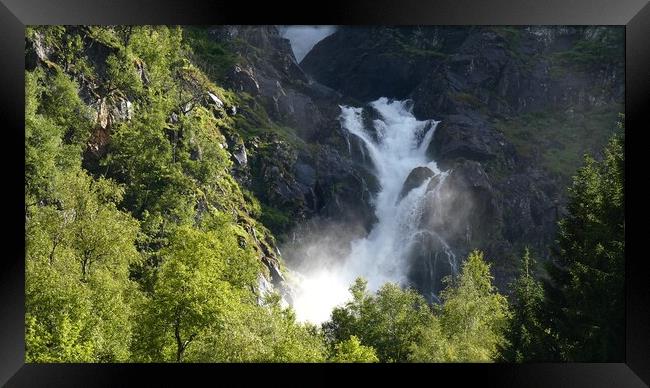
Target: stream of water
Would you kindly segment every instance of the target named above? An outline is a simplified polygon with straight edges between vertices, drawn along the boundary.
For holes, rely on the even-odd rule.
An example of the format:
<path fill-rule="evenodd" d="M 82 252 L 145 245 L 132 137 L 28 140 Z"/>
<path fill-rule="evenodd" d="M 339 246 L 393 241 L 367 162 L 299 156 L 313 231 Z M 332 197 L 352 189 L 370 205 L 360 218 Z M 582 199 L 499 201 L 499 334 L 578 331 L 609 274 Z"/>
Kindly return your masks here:
<path fill-rule="evenodd" d="M 372 122 L 372 128 L 365 128 L 362 108 L 341 106 L 340 123 L 350 136 L 355 136 L 365 144 L 365 157 L 369 157 L 372 162 L 380 188 L 373 201 L 377 221 L 368 235 L 362 238 L 352 241 L 349 255 L 335 265 L 324 266 L 299 275 L 299 283 L 294 289 L 293 306 L 299 320 L 319 323 L 328 319 L 332 309 L 349 299 L 348 287 L 359 276 L 367 279 L 369 290 L 374 291 L 388 281 L 408 285 L 409 253 L 414 242 L 424 233 L 432 233 L 427 230 L 421 230 L 419 221 L 425 206 L 431 206 L 431 197 L 436 195 L 435 190 L 427 193 L 427 187 L 432 177 L 426 179 L 402 198 L 399 198 L 406 179 L 415 167 L 427 167 L 439 178 L 438 189 L 448 174 L 440 170 L 435 162 L 427 157 L 427 150 L 439 122 L 434 120 L 416 120 L 407 101 L 390 100 L 383 97 L 369 104 L 380 116 Z M 444 249 L 444 257 L 454 269 L 456 258 L 445 242 L 436 235 Z M 356 152 L 353 146 L 349 151 Z"/>

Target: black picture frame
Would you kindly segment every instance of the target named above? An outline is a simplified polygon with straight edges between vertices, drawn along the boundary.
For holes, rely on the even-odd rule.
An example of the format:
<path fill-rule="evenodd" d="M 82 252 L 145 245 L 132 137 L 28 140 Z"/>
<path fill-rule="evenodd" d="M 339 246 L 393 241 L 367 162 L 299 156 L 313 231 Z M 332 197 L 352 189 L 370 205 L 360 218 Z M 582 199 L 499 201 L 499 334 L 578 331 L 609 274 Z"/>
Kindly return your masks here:
<path fill-rule="evenodd" d="M 448 0 L 441 1 L 389 0 L 306 2 L 299 4 L 268 2 L 256 5 L 246 2 L 227 1 L 117 0 L 0 0 L 0 120 L 3 130 L 0 136 L 4 193 L 10 196 L 1 204 L 6 225 L 0 263 L 0 383 L 9 386 L 100 386 L 151 385 L 189 385 L 194 379 L 203 378 L 210 385 L 249 385 L 253 379 L 272 385 L 333 385 L 343 381 L 339 373 L 357 372 L 366 385 L 394 377 L 403 384 L 424 378 L 428 382 L 449 380 L 446 384 L 463 385 L 469 382 L 490 386 L 589 387 L 641 387 L 650 384 L 650 273 L 641 244 L 626 242 L 626 357 L 624 363 L 502 364 L 325 365 L 211 364 L 164 365 L 154 364 L 24 364 L 24 230 L 18 225 L 24 225 L 24 182 L 24 25 L 45 24 L 355 24 L 403 25 L 408 24 L 453 25 L 626 25 L 626 97 L 625 106 L 626 146 L 626 222 L 644 219 L 639 211 L 643 203 L 630 188 L 643 186 L 643 180 L 630 180 L 630 171 L 642 173 L 644 169 L 634 162 L 634 146 L 643 147 L 640 137 L 644 130 L 644 114 L 650 105 L 650 5 L 647 0 L 502 0 L 494 1 Z M 236 377 L 236 383 L 225 383 Z"/>

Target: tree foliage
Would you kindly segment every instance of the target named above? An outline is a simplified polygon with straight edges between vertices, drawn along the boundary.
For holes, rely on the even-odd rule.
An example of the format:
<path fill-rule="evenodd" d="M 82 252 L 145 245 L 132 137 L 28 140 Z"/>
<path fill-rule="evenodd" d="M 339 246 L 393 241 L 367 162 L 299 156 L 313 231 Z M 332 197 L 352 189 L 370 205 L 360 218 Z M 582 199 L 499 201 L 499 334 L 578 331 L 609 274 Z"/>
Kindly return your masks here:
<path fill-rule="evenodd" d="M 498 293 L 492 283 L 492 277 L 482 252 L 473 251 L 463 264 L 461 272 L 457 279 L 449 279 L 447 287 L 441 292 L 442 305 L 438 306 L 437 319 L 429 322 L 422 330 L 422 341 L 413 345 L 412 361 L 467 362 L 484 362 L 493 360 L 496 356 L 498 346 L 504 343 L 503 331 L 510 314 L 506 298 Z"/>
<path fill-rule="evenodd" d="M 534 273 L 535 261 L 530 255 L 528 248 L 526 248 L 521 263 L 519 276 L 511 286 L 513 291 L 512 304 L 512 316 L 508 323 L 505 335 L 508 342 L 500 346 L 500 359 L 505 362 L 547 361 L 552 360 L 552 356 L 547 352 L 548 344 L 552 339 L 550 331 L 545 327 L 541 317 L 543 313 L 544 291 L 541 281 L 537 280 Z"/>
<path fill-rule="evenodd" d="M 585 165 L 579 170 L 569 191 L 568 215 L 559 223 L 558 248 L 554 265 L 549 270 L 552 280 L 548 283 L 546 308 L 551 312 L 548 318 L 549 324 L 558 338 L 555 345 L 555 351 L 562 360 L 601 361 L 621 361 L 624 355 L 624 250 L 625 246 L 624 217 L 624 137 L 618 132 L 610 141 L 604 152 L 602 161 L 597 161 L 590 157 L 585 157 Z"/>
<path fill-rule="evenodd" d="M 474 251 L 469 255 L 456 279 L 449 278 L 447 286 L 440 295 L 443 304 L 430 308 L 422 296 L 410 289 L 404 290 L 394 284 L 387 283 L 374 295 L 367 293 L 365 280 L 360 279 L 350 288 L 353 298 L 345 306 L 333 309 L 331 320 L 322 326 L 329 342 L 335 348 L 354 335 L 364 344 L 376 349 L 378 359 L 382 362 L 484 362 L 494 360 L 497 354 L 497 347 L 505 343 L 504 330 L 510 314 L 507 301 L 493 286 L 488 264 L 484 261 L 482 252 Z"/>
<path fill-rule="evenodd" d="M 244 295 L 241 294 L 256 280 L 257 269 L 250 255 L 239 246 L 227 226 L 218 231 L 204 232 L 188 226 L 181 226 L 175 230 L 169 241 L 169 245 L 161 251 L 162 263 L 159 269 L 153 295 L 148 299 L 143 311 L 144 315 L 141 340 L 145 344 L 138 344 L 140 353 L 149 360 L 158 361 L 182 361 L 186 349 L 198 338 L 210 331 L 221 330 L 224 324 L 223 318 Z M 157 347 L 151 347 L 150 343 L 156 343 Z"/>
<path fill-rule="evenodd" d="M 332 313 L 332 319 L 322 326 L 330 344 L 349 340 L 350 336 L 355 336 L 363 343 L 374 348 L 380 361 L 385 362 L 402 362 L 408 359 L 410 352 L 409 347 L 417 339 L 419 327 L 431 319 L 431 312 L 424 298 L 412 289 L 403 290 L 397 284 L 387 283 L 374 295 L 369 293 L 367 289 L 367 282 L 359 277 L 350 289 L 353 299 L 342 307 L 335 308 Z"/>
<path fill-rule="evenodd" d="M 222 130 L 231 130 L 232 122 L 220 107 L 204 106 L 202 99 L 205 93 L 226 94 L 187 62 L 180 28 L 138 26 L 110 27 L 37 27 L 28 29 L 27 39 L 36 39 L 54 51 L 49 60 L 26 75 L 26 168 L 27 309 L 26 326 L 28 361 L 291 361 L 324 361 L 324 342 L 317 328 L 297 323 L 292 310 L 279 307 L 279 299 L 259 306 L 257 282 L 263 272 L 258 245 L 268 232 L 253 218 L 260 215 L 259 201 L 241 189 L 230 173 L 231 164 Z M 86 171 L 85 153 L 88 140 L 104 129 L 111 135 L 99 167 Z M 115 118 L 111 106 L 132 102 L 125 117 Z M 106 128 L 99 128 L 101 115 L 110 115 Z M 91 56 L 105 55 L 104 64 Z"/>
<path fill-rule="evenodd" d="M 211 332 L 202 342 L 197 343 L 197 349 L 190 357 L 191 361 L 210 362 L 324 362 L 326 355 L 325 345 L 321 333 L 313 326 L 296 322 L 292 309 L 281 307 L 279 294 L 269 294 L 261 305 L 241 304 L 234 306 L 225 314 L 223 330 Z"/>
<path fill-rule="evenodd" d="M 332 362 L 345 363 L 371 363 L 379 361 L 376 355 L 376 352 L 374 348 L 362 345 L 358 338 L 355 336 L 351 336 L 348 340 L 337 343 L 334 350 L 334 355 L 331 359 Z"/>
<path fill-rule="evenodd" d="M 80 98 L 76 82 L 57 69 L 48 74 L 40 69 L 26 74 L 26 215 L 26 340 L 28 361 L 126 361 L 130 358 L 129 347 L 131 336 L 131 302 L 137 298 L 137 290 L 129 278 L 129 266 L 138 262 L 140 257 L 135 245 L 139 230 L 138 222 L 118 208 L 124 190 L 112 181 L 103 178 L 95 179 L 81 168 L 81 153 L 91 125 L 89 109 Z"/>
<path fill-rule="evenodd" d="M 116 208 L 115 204 L 121 197 L 121 191 L 113 183 L 103 180 L 94 180 L 84 172 L 79 171 L 64 173 L 56 177 L 52 195 L 53 204 L 35 207 L 29 211 L 26 226 L 26 275 L 28 280 L 26 286 L 26 325 L 27 359 L 34 361 L 124 361 L 129 359 L 129 349 L 132 321 L 132 301 L 137 299 L 137 289 L 129 277 L 128 266 L 138 262 L 140 257 L 135 247 L 139 228 L 136 220 Z"/>

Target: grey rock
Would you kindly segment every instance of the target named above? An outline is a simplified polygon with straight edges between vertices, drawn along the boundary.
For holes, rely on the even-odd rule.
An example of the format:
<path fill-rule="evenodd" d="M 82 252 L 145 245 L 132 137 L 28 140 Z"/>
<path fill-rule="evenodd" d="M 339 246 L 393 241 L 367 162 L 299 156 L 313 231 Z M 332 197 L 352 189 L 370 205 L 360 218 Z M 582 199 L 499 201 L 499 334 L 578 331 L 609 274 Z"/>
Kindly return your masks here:
<path fill-rule="evenodd" d="M 398 197 L 398 201 L 405 197 L 410 191 L 420 186 L 425 180 L 434 175 L 433 171 L 427 167 L 415 167 L 409 174 L 405 180 L 403 184 L 402 189 Z"/>
<path fill-rule="evenodd" d="M 484 161 L 495 158 L 502 150 L 505 140 L 502 135 L 495 131 L 485 116 L 471 112 L 469 113 L 449 115 L 439 124 L 427 151 L 429 155 L 444 164 L 448 161 L 458 158 L 463 158 L 478 161 Z"/>
<path fill-rule="evenodd" d="M 210 103 L 215 105 L 218 109 L 222 109 L 224 107 L 224 103 L 217 96 L 210 92 L 208 92 L 207 95 L 209 97 L 210 101 Z"/>
<path fill-rule="evenodd" d="M 232 71 L 229 80 L 235 90 L 246 92 L 254 96 L 258 95 L 260 87 L 258 82 L 254 75 L 254 71 L 252 67 L 244 68 L 240 66 L 235 66 Z"/>
<path fill-rule="evenodd" d="M 240 144 L 233 152 L 233 156 L 238 164 L 241 166 L 247 165 L 248 161 L 245 145 L 244 144 Z"/>
<path fill-rule="evenodd" d="M 314 168 L 308 164 L 303 162 L 299 162 L 294 165 L 295 176 L 297 181 L 309 187 L 313 187 L 316 182 L 316 172 Z"/>

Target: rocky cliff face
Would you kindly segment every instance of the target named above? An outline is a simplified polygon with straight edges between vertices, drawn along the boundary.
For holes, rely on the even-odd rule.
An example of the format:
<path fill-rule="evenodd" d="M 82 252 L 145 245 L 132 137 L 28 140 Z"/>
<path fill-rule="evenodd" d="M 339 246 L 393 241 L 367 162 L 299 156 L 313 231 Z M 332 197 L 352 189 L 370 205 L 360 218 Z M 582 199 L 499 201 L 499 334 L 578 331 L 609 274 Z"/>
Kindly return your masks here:
<path fill-rule="evenodd" d="M 221 146 L 227 150 L 233 163 L 232 174 L 242 187 L 250 190 L 261 203 L 262 213 L 257 220 L 242 207 L 240 223 L 256 246 L 260 259 L 268 269 L 267 277 L 261 280 L 265 287 L 282 286 L 284 276 L 275 238 L 261 230 L 255 222 L 260 221 L 282 242 L 295 225 L 317 216 L 344 222 L 359 222 L 369 228 L 373 218 L 369 193 L 375 187 L 369 164 L 350 158 L 349 139 L 341 130 L 338 119 L 341 94 L 308 78 L 295 60 L 289 41 L 281 37 L 275 26 L 216 26 L 207 28 L 185 29 L 184 34 L 198 32 L 198 45 L 208 45 L 208 50 L 187 53 L 191 66 L 182 67 L 176 75 L 184 93 L 183 104 L 166 120 L 170 126 L 178 123 L 186 113 L 199 106 L 205 108 L 218 120 L 227 117 L 235 121 L 235 125 L 220 125 L 219 132 L 224 137 Z M 26 68 L 30 71 L 38 67 L 54 72 L 61 71 L 73 78 L 79 87 L 79 94 L 92 116 L 93 127 L 84 154 L 84 167 L 91 171 L 99 172 L 101 160 L 108 154 L 114 130 L 122 123 L 130 120 L 138 97 L 114 82 L 117 76 L 109 64 L 111 58 L 120 55 L 119 45 L 95 35 L 91 27 L 62 27 L 47 33 L 63 35 L 69 47 L 65 48 L 55 46 L 45 33 L 37 30 L 26 39 Z M 138 82 L 146 87 L 150 81 L 149 70 L 144 62 L 136 60 L 131 68 L 121 70 L 123 76 L 138 78 Z M 207 205 L 200 201 L 196 206 L 196 216 L 199 220 Z M 197 147 L 192 157 L 202 159 L 201 147 Z M 187 39 L 191 50 L 193 40 Z M 130 34 L 126 28 L 123 36 Z"/>
<path fill-rule="evenodd" d="M 442 167 L 451 171 L 441 188 L 433 178 L 428 191 L 439 191 L 445 206 L 433 207 L 422 219 L 422 224 L 444 238 L 460 258 L 473 248 L 485 250 L 493 265 L 497 283 L 502 289 L 512 276 L 514 259 L 526 244 L 540 257 L 546 257 L 562 207 L 567 179 L 578 166 L 577 154 L 601 148 L 614 124 L 615 114 L 623 109 L 623 53 L 616 51 L 623 30 L 615 28 L 475 27 L 342 28 L 317 44 L 299 65 L 288 42 L 274 26 L 216 26 L 201 30 L 201 39 L 212 42 L 226 61 L 218 66 L 211 57 L 192 56 L 193 63 L 211 77 L 213 68 L 220 68 L 213 80 L 232 95 L 216 93 L 196 73 L 180 72 L 181 81 L 192 99 L 168 119 L 173 125 L 185 111 L 201 104 L 217 117 L 231 117 L 237 125 L 220 129 L 233 163 L 232 175 L 262 202 L 261 222 L 282 242 L 298 223 L 308 232 L 318 232 L 317 223 L 303 223 L 317 217 L 370 228 L 375 220 L 370 199 L 378 189 L 372 166 L 360 141 L 341 129 L 339 103 L 361 106 L 379 97 L 411 99 L 417 118 L 441 120 L 427 153 Z M 118 51 L 81 27 L 68 27 L 72 43 L 78 45 L 75 61 L 70 61 L 38 34 L 27 39 L 26 67 L 59 68 L 75 76 L 84 102 L 90 107 L 95 123 L 83 163 L 92 171 L 105 154 L 114 126 L 131 118 L 133 96 L 118 87 L 108 87 L 107 59 Z M 431 292 L 428 264 L 441 249 L 438 241 L 424 239 L 413 254 L 412 280 L 424 291 Z M 246 224 L 275 283 L 283 281 L 275 242 L 267 236 L 257 236 L 253 226 Z M 430 172 L 420 169 L 407 178 L 404 194 L 430 176 Z M 131 70 L 144 86 L 150 81 L 145 63 L 136 60 Z M 75 67 L 88 62 L 93 69 L 91 78 Z M 364 119 L 371 121 L 376 113 L 366 106 Z M 447 273 L 442 269 L 432 276 L 440 277 Z"/>
<path fill-rule="evenodd" d="M 30 71 L 41 65 L 48 69 L 59 69 L 70 74 L 76 74 L 76 80 L 80 87 L 79 93 L 85 104 L 89 106 L 95 123 L 95 127 L 86 152 L 86 162 L 95 162 L 105 154 L 110 137 L 110 130 L 113 126 L 130 118 L 132 111 L 132 97 L 117 88 L 110 88 L 108 80 L 110 76 L 107 71 L 107 61 L 109 57 L 116 54 L 118 50 L 110 45 L 92 38 L 84 27 L 67 27 L 69 47 L 76 47 L 75 54 L 76 58 L 67 58 L 61 49 L 52 45 L 42 33 L 36 33 L 26 41 L 26 70 Z M 148 82 L 147 72 L 143 64 L 139 63 L 137 76 L 141 78 L 143 83 Z M 76 67 L 80 68 L 85 64 L 90 64 L 94 70 L 94 75 L 90 76 Z"/>
<path fill-rule="evenodd" d="M 247 155 L 246 162 L 241 156 L 236 160 L 238 167 L 237 175 L 241 181 L 255 192 L 273 214 L 282 213 L 288 219 L 275 225 L 275 232 L 281 235 L 297 223 L 318 215 L 329 217 L 372 220 L 372 211 L 367 194 L 373 178 L 367 167 L 351 159 L 347 147 L 347 140 L 338 123 L 339 105 L 343 97 L 332 89 L 316 82 L 306 75 L 296 61 L 288 40 L 282 37 L 275 26 L 220 26 L 208 29 L 210 38 L 224 44 L 237 55 L 237 61 L 227 73 L 226 86 L 237 92 L 249 94 L 268 116 L 268 121 L 261 123 L 261 135 L 245 138 L 236 132 L 231 134 L 230 143 L 239 144 L 239 155 Z M 280 126 L 285 130 L 278 135 L 267 133 L 270 126 Z M 243 108 L 241 115 L 250 114 Z"/>
<path fill-rule="evenodd" d="M 623 53 L 617 47 L 621 48 L 622 29 L 601 27 L 531 27 L 527 28 L 495 27 L 356 28 L 341 29 L 317 44 L 301 63 L 302 68 L 317 81 L 363 102 L 382 96 L 399 99 L 412 98 L 416 117 L 442 120 L 427 152 L 444 168 L 452 170 L 443 190 L 463 194 L 451 196 L 445 203 L 446 213 L 435 218 L 441 225 L 429 225 L 449 241 L 456 252 L 462 256 L 475 247 L 484 250 L 492 261 L 497 283 L 501 288 L 512 278 L 514 259 L 526 244 L 541 258 L 548 257 L 558 217 L 562 212 L 567 178 L 578 168 L 579 158 L 571 159 L 571 153 L 593 152 L 605 142 L 615 125 L 616 112 L 623 112 Z M 425 268 L 427 258 L 437 251 L 434 241 L 423 242 L 414 266 Z M 581 127 L 590 127 L 594 142 L 574 138 Z M 590 121 L 590 114 L 601 118 L 604 111 L 607 119 Z M 555 121 L 542 121 L 544 116 L 559 118 Z M 468 217 L 457 217 L 461 209 Z"/>

